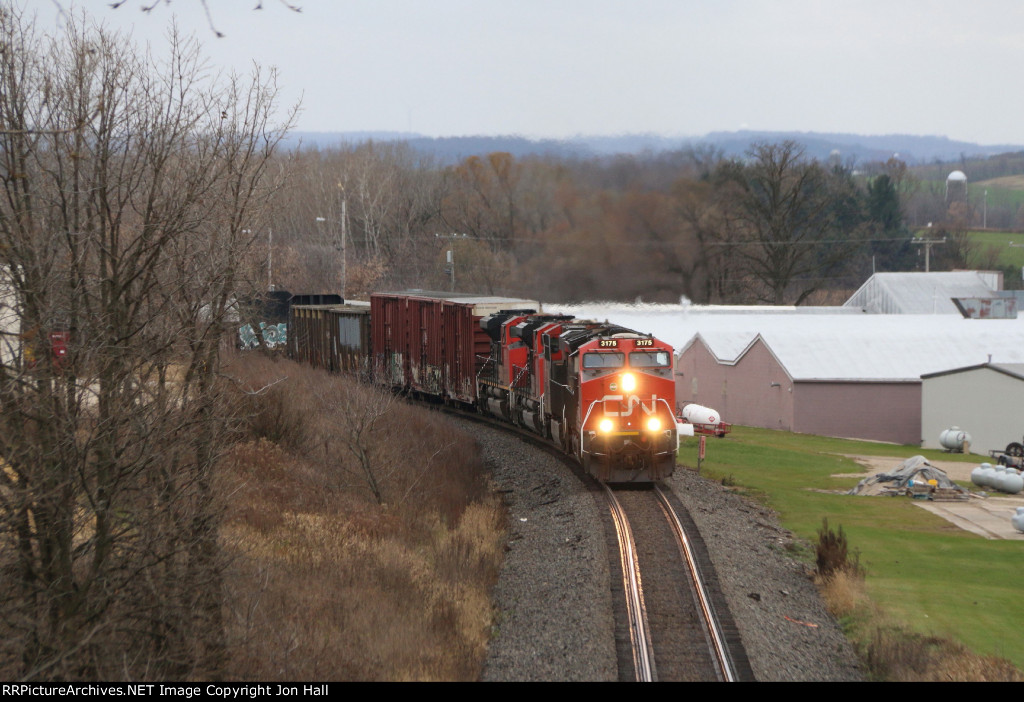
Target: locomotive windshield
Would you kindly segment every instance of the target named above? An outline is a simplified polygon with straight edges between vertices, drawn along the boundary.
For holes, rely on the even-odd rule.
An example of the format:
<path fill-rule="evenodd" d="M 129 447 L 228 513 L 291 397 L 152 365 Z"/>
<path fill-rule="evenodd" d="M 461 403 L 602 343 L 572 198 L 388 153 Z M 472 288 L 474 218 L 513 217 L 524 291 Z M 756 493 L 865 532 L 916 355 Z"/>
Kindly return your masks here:
<path fill-rule="evenodd" d="M 625 355 L 621 352 L 602 352 L 600 353 L 586 353 L 583 357 L 583 368 L 588 370 L 597 369 L 614 369 L 623 367 L 625 360 Z"/>
<path fill-rule="evenodd" d="M 643 352 L 634 352 L 630 353 L 629 360 L 630 366 L 636 368 L 659 368 L 668 367 L 671 365 L 669 352 L 665 351 L 645 351 Z"/>

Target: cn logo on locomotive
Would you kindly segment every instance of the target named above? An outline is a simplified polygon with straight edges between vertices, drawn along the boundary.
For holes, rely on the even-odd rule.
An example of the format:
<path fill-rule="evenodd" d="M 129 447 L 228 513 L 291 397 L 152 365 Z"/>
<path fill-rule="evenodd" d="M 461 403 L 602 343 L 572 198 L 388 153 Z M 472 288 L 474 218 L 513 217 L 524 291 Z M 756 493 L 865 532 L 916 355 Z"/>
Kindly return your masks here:
<path fill-rule="evenodd" d="M 607 416 L 615 416 L 624 417 L 632 415 L 634 407 L 638 406 L 648 416 L 655 413 L 658 399 L 656 395 L 652 395 L 648 406 L 636 395 L 631 395 L 626 402 L 625 411 L 623 411 L 623 402 L 624 397 L 621 395 L 604 395 L 600 401 L 604 406 L 604 414 Z M 609 403 L 612 403 L 612 409 L 609 409 Z"/>

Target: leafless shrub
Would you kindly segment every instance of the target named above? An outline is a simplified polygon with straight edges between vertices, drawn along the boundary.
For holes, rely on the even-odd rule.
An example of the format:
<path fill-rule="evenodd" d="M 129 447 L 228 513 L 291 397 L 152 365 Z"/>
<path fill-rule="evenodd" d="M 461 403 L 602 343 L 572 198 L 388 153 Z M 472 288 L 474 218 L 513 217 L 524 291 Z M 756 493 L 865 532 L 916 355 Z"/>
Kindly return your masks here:
<path fill-rule="evenodd" d="M 262 438 L 292 451 L 304 451 L 308 447 L 309 435 L 308 426 L 314 408 L 304 392 L 314 388 L 295 389 L 296 383 L 286 384 L 287 376 L 282 373 L 276 357 L 255 351 L 248 353 L 245 360 L 247 380 L 235 404 L 236 416 L 248 436 Z"/>

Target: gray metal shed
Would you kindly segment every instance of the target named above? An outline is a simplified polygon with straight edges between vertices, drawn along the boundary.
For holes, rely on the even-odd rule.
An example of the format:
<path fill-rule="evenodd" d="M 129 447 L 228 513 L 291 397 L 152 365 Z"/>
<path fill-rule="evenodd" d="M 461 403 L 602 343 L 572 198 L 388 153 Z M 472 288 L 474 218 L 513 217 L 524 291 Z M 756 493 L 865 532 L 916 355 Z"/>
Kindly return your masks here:
<path fill-rule="evenodd" d="M 1021 442 L 1024 434 L 1024 414 L 1020 409 L 1024 404 L 1024 364 L 984 363 L 977 365 L 922 375 L 921 388 L 921 423 L 922 445 L 926 448 L 941 448 L 939 437 L 941 432 L 955 425 L 972 436 L 971 453 L 985 454 L 992 450 L 1003 450 L 1010 442 Z"/>

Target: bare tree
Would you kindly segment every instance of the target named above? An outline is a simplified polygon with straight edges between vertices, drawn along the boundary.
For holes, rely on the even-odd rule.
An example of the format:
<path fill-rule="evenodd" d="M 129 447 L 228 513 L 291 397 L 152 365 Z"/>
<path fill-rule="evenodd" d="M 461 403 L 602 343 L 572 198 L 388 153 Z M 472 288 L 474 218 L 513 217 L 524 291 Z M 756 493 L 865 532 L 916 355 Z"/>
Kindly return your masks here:
<path fill-rule="evenodd" d="M 848 190 L 853 187 L 840 171 L 830 171 L 817 162 L 804 160 L 802 148 L 792 141 L 779 144 L 757 144 L 748 154 L 747 163 L 726 162 L 719 168 L 718 179 L 726 191 L 727 202 L 724 245 L 731 245 L 731 254 L 741 261 L 753 282 L 760 286 L 759 300 L 773 304 L 800 303 L 821 286 L 823 277 L 841 264 L 858 245 L 856 198 Z"/>
<path fill-rule="evenodd" d="M 226 35 L 217 29 L 209 7 L 208 0 L 191 0 L 199 3 L 203 10 L 207 20 L 209 29 L 218 38 L 222 38 Z M 161 4 L 171 6 L 171 0 L 142 0 L 138 8 L 146 13 L 150 13 Z M 302 11 L 301 6 L 291 3 L 286 0 L 277 0 L 277 4 L 282 6 L 293 12 L 298 13 Z M 112 8 L 116 10 L 127 4 L 130 0 L 114 0 L 108 4 Z M 263 0 L 258 0 L 252 9 L 257 10 L 263 9 Z"/>
<path fill-rule="evenodd" d="M 345 391 L 332 397 L 319 398 L 324 405 L 337 410 L 332 416 L 338 417 L 341 423 L 337 432 L 325 437 L 323 449 L 326 458 L 334 454 L 330 443 L 338 441 L 354 461 L 354 466 L 345 461 L 338 462 L 339 471 L 358 486 L 366 487 L 378 505 L 386 503 L 390 478 L 394 472 L 408 469 L 407 463 L 412 457 L 389 459 L 386 455 L 389 442 L 394 438 L 388 435 L 393 429 L 393 424 L 386 419 L 395 403 L 397 396 L 381 386 L 349 384 Z"/>
<path fill-rule="evenodd" d="M 267 164 L 284 131 L 270 123 L 275 110 L 273 82 L 256 73 L 250 79 L 209 77 L 194 42 L 174 36 L 166 62 L 143 59 L 127 39 L 75 19 L 62 37 L 42 37 L 15 11 L 0 8 L 0 121 L 0 268 L 7 270 L 23 346 L 0 365 L 0 588 L 0 666 L 5 678 L 64 679 L 218 676 L 225 655 L 213 470 L 228 417 L 218 395 L 219 353 L 235 297 L 246 289 L 258 206 L 267 197 Z M 53 355 L 50 338 L 67 340 L 66 356 Z"/>

